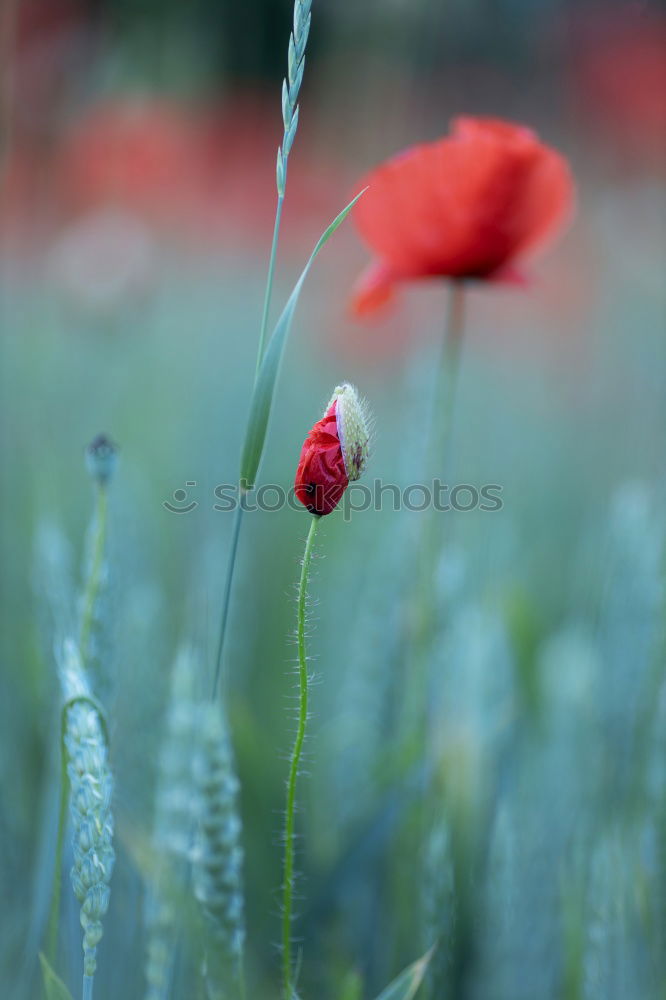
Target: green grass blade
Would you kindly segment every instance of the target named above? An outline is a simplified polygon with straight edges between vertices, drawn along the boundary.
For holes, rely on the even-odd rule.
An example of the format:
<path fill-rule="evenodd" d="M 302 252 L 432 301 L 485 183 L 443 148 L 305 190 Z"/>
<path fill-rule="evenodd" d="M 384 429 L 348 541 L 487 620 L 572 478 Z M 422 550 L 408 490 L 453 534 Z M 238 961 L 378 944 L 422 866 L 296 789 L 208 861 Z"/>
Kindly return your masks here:
<path fill-rule="evenodd" d="M 409 966 L 378 996 L 375 1000 L 412 1000 L 424 979 L 428 966 L 434 952 L 434 946 L 421 958 Z"/>
<path fill-rule="evenodd" d="M 247 490 L 253 488 L 263 452 L 272 403 L 281 360 L 297 303 L 304 283 L 311 266 L 319 252 L 348 215 L 356 202 L 364 192 L 360 192 L 346 207 L 329 226 L 317 243 L 276 325 L 265 351 L 258 372 L 251 403 L 249 420 L 242 452 L 240 476 L 241 487 Z"/>
<path fill-rule="evenodd" d="M 41 952 L 39 956 L 41 967 L 46 1000 L 72 1000 L 71 993 L 54 971 L 44 955 Z"/>

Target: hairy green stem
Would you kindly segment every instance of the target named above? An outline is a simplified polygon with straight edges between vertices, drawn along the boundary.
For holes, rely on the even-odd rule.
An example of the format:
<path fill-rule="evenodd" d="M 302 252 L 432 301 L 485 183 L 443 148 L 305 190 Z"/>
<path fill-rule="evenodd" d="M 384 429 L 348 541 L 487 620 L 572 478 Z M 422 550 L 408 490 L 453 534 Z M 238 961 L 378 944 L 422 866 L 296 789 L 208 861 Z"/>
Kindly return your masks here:
<path fill-rule="evenodd" d="M 297 611 L 297 638 L 299 685 L 299 702 L 297 731 L 291 756 L 287 788 L 285 827 L 282 930 L 283 952 L 282 956 L 284 1000 L 292 1000 L 291 930 L 294 883 L 294 843 L 296 786 L 305 735 L 308 711 L 308 674 L 305 632 L 307 590 L 312 553 L 319 519 L 316 515 L 312 519 L 305 547 L 299 584 Z"/>
<path fill-rule="evenodd" d="M 93 1000 L 93 988 L 94 978 L 90 976 L 84 974 L 83 978 L 82 995 L 82 1000 Z"/>
<path fill-rule="evenodd" d="M 224 649 L 230 606 L 232 587 L 240 533 L 243 510 L 244 510 L 243 501 L 244 492 L 241 488 L 239 492 L 239 502 L 235 512 L 232 530 L 231 546 L 227 566 L 223 596 L 220 630 L 217 649 L 216 664 L 211 699 L 215 700 L 221 675 L 224 655 Z"/>
<path fill-rule="evenodd" d="M 278 194 L 273 235 L 269 262 L 259 342 L 257 356 L 255 378 L 258 373 L 265 350 L 272 295 L 276 259 L 284 198 L 284 194 Z"/>

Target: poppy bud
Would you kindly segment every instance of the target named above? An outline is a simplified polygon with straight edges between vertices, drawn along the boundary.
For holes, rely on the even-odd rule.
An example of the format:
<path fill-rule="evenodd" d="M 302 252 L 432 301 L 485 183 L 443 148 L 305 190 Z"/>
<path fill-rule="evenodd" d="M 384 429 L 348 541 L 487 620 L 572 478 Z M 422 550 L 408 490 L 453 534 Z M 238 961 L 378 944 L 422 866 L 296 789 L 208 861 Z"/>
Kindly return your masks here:
<path fill-rule="evenodd" d="M 117 460 L 117 447 L 110 438 L 103 434 L 98 434 L 87 447 L 85 454 L 87 468 L 93 479 L 101 486 L 105 486 L 112 476 Z"/>
<path fill-rule="evenodd" d="M 355 388 L 347 383 L 336 388 L 323 416 L 312 428 L 303 445 L 295 479 L 295 492 L 298 499 L 311 513 L 320 516 L 331 513 L 336 507 L 350 482 L 359 479 L 369 457 L 369 435 L 367 414 Z"/>

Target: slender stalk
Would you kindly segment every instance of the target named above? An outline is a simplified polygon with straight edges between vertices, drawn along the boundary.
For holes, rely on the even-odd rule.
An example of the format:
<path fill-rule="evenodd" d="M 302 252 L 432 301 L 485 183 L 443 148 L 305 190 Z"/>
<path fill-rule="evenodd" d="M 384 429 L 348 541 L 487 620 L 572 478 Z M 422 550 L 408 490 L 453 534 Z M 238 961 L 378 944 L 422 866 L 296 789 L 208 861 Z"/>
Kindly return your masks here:
<path fill-rule="evenodd" d="M 440 556 L 442 535 L 438 518 L 443 514 L 432 505 L 423 517 L 421 532 L 416 545 L 415 586 L 409 625 L 409 651 L 407 671 L 411 682 L 405 685 L 405 702 L 403 711 L 404 739 L 409 740 L 416 731 L 422 748 L 426 733 L 423 716 L 423 700 L 427 676 L 427 660 L 434 633 L 438 611 L 435 581 L 437 562 Z M 461 282 L 453 282 L 449 291 L 444 336 L 436 384 L 426 453 L 427 475 L 443 480 L 449 470 L 452 435 L 452 421 L 464 326 L 464 288 Z"/>
<path fill-rule="evenodd" d="M 442 513 L 431 506 L 424 518 L 422 531 L 417 543 L 416 590 L 413 612 L 410 655 L 407 667 L 410 683 L 405 685 L 407 705 L 403 718 L 407 741 L 415 738 L 419 759 L 427 761 L 428 722 L 428 658 L 433 646 L 438 610 L 438 604 L 435 578 L 442 538 L 437 515 Z M 450 470 L 453 414 L 463 335 L 464 317 L 464 288 L 461 282 L 453 282 L 449 290 L 444 335 L 433 403 L 427 450 L 427 476 L 444 478 Z M 467 884 L 468 880 L 467 857 L 462 848 L 466 840 L 454 826 L 453 858 L 456 917 L 451 966 L 445 974 L 455 986 L 451 996 L 463 998 L 466 978 L 472 954 L 471 918 Z M 434 777 L 427 767 L 422 769 L 419 820 L 424 835 L 426 829 L 441 821 L 439 815 L 432 817 L 433 802 L 442 803 L 441 790 L 433 787 Z M 443 968 L 438 976 L 435 972 L 427 987 L 428 996 L 434 996 L 444 974 Z M 422 883 L 427 886 L 431 875 L 425 866 L 421 872 Z"/>
<path fill-rule="evenodd" d="M 216 665 L 211 700 L 215 699 L 217 692 L 223 664 L 224 649 L 230 606 L 232 586 L 240 534 L 243 510 L 243 493 L 242 488 L 239 492 L 239 503 L 236 509 L 233 521 L 230 553 L 228 558 L 223 597 L 220 630 L 216 658 Z"/>
<path fill-rule="evenodd" d="M 452 420 L 463 335 L 464 319 L 464 286 L 460 281 L 454 281 L 451 285 L 448 298 L 445 331 L 441 354 L 431 425 L 428 460 L 433 473 L 439 463 L 444 471 L 448 461 L 451 442 Z"/>
<path fill-rule="evenodd" d="M 82 1000 L 93 1000 L 93 988 L 94 978 L 90 976 L 84 974 L 83 978 L 82 995 Z"/>
<path fill-rule="evenodd" d="M 294 843 L 296 786 L 305 735 L 308 711 L 308 675 L 305 630 L 307 591 L 311 559 L 318 525 L 318 516 L 312 519 L 306 542 L 302 564 L 298 593 L 297 616 L 297 637 L 299 684 L 299 703 L 297 732 L 291 756 L 287 788 L 284 854 L 283 910 L 282 918 L 283 972 L 284 1000 L 292 1000 L 291 949 L 291 931 L 294 879 Z"/>
<path fill-rule="evenodd" d="M 95 611 L 95 607 L 98 599 L 104 561 L 107 527 L 107 489 L 103 483 L 98 483 L 95 516 L 95 530 L 90 571 L 86 585 L 84 596 L 79 638 L 79 650 L 83 664 L 87 666 L 88 650 Z"/>
<path fill-rule="evenodd" d="M 427 450 L 427 463 L 428 475 L 444 477 L 449 470 L 452 435 L 453 414 L 463 335 L 464 319 L 464 288 L 461 282 L 453 282 L 449 291 L 445 329 L 432 413 Z M 417 646 L 427 647 L 437 609 L 433 585 L 441 538 L 437 516 L 439 512 L 432 505 L 426 516 L 419 546 L 421 612 L 416 633 Z"/>
<path fill-rule="evenodd" d="M 288 161 L 298 127 L 299 115 L 298 99 L 303 78 L 305 62 L 305 53 L 310 30 L 312 0 L 294 0 L 293 25 L 289 40 L 287 66 L 287 75 L 283 81 L 282 96 L 283 139 L 277 155 L 276 174 L 277 200 L 273 233 L 266 284 L 255 372 L 255 385 L 266 347 L 275 269 L 288 169 Z M 225 581 L 219 639 L 213 687 L 212 698 L 216 696 L 222 665 L 231 594 L 242 514 L 237 510 L 233 531 L 232 544 Z"/>
<path fill-rule="evenodd" d="M 278 194 L 273 235 L 265 293 L 262 319 L 256 365 L 255 378 L 259 370 L 265 349 L 273 285 L 277 251 L 284 198 L 284 194 Z"/>

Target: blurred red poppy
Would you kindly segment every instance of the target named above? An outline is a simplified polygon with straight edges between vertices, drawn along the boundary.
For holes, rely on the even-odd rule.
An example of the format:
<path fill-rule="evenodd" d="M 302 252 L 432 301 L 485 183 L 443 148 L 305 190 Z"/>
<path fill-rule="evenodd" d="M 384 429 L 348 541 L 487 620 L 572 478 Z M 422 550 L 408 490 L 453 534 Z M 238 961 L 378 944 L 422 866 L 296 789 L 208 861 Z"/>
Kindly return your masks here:
<path fill-rule="evenodd" d="M 647 5 L 624 5 L 612 11 L 600 4 L 590 8 L 586 5 L 567 25 L 567 37 L 572 40 L 571 57 L 566 67 L 573 72 L 573 93 L 577 112 L 588 116 L 585 124 L 586 134 L 596 141 L 603 139 L 613 144 L 613 159 L 621 164 L 655 166 L 662 171 L 666 158 L 666 16 L 657 9 L 648 9 Z"/>
<path fill-rule="evenodd" d="M 88 107 L 70 126 L 62 142 L 56 174 L 59 181 L 58 198 L 72 214 L 111 208 L 139 216 L 142 221 L 176 235 L 179 245 L 190 238 L 203 243 L 226 241 L 255 249 L 270 242 L 275 199 L 274 172 L 274 138 L 275 106 L 257 95 L 237 93 L 229 104 L 216 107 L 181 103 L 161 97 L 119 96 Z M 310 233 L 311 218 L 333 213 L 340 200 L 340 168 L 323 165 L 318 154 L 305 148 L 293 166 L 294 199 L 289 199 L 289 225 L 285 227 L 286 243 L 302 248 L 304 226 Z"/>
<path fill-rule="evenodd" d="M 369 314 L 392 299 L 397 282 L 439 276 L 470 279 L 517 280 L 515 261 L 560 231 L 572 211 L 574 188 L 568 164 L 561 155 L 541 142 L 531 129 L 500 120 L 463 117 L 454 120 L 452 134 L 435 142 L 415 146 L 391 158 L 368 174 L 360 184 L 369 188 L 353 210 L 359 232 L 376 257 L 357 282 L 352 301 L 352 310 L 358 317 Z"/>
<path fill-rule="evenodd" d="M 75 122 L 63 145 L 60 168 L 61 194 L 64 203 L 79 211 L 106 205 L 119 206 L 148 218 L 177 220 L 181 218 L 200 176 L 199 164 L 196 155 L 196 128 L 184 110 L 166 101 L 116 98 L 93 106 Z"/>
<path fill-rule="evenodd" d="M 312 427 L 303 445 L 295 479 L 295 493 L 297 498 L 312 514 L 323 515 L 331 513 L 336 507 L 349 484 L 337 424 L 336 412 L 338 403 L 337 398 L 327 410 L 323 418 Z"/>

